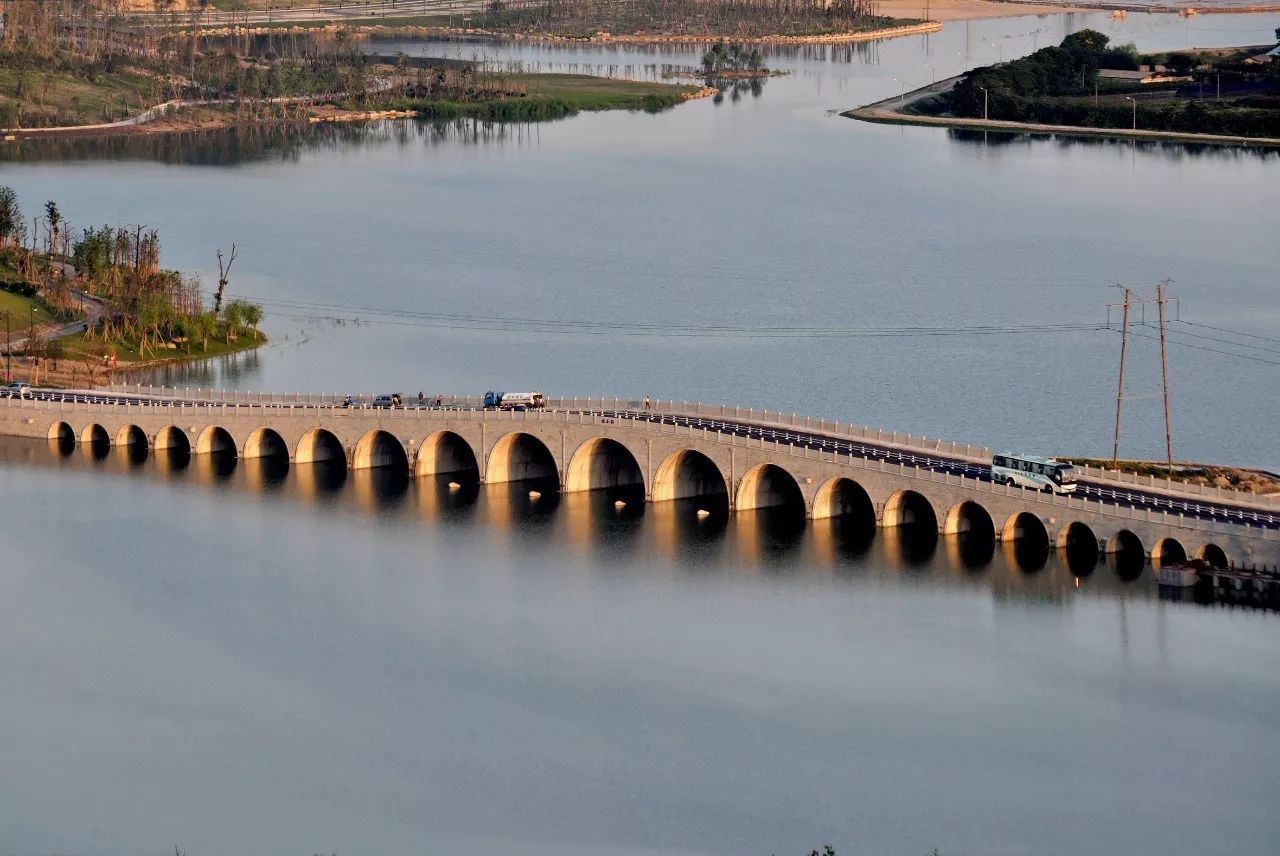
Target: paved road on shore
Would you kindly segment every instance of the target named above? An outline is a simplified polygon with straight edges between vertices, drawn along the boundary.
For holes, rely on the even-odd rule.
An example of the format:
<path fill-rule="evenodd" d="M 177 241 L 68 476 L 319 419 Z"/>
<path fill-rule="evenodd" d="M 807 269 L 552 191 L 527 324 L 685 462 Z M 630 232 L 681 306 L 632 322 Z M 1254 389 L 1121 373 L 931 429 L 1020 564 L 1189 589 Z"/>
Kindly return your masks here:
<path fill-rule="evenodd" d="M 989 465 L 942 454 L 926 454 L 888 445 L 855 440 L 823 432 L 763 424 L 740 419 L 711 418 L 642 410 L 604 408 L 565 410 L 572 415 L 586 415 L 691 428 L 816 451 L 849 456 L 988 482 L 993 481 Z M 1077 493 L 1066 497 L 1156 513 L 1166 513 L 1200 520 L 1280 530 L 1280 513 L 1264 510 L 1246 500 L 1234 503 L 1086 480 L 1078 483 Z M 313 409 L 319 411 L 342 409 L 329 405 L 274 402 L 239 403 L 103 392 L 42 389 L 32 392 L 39 400 L 159 407 L 248 408 Z M 481 410 L 476 406 L 446 407 L 438 409 Z M 438 408 L 409 406 L 404 409 L 430 411 Z"/>

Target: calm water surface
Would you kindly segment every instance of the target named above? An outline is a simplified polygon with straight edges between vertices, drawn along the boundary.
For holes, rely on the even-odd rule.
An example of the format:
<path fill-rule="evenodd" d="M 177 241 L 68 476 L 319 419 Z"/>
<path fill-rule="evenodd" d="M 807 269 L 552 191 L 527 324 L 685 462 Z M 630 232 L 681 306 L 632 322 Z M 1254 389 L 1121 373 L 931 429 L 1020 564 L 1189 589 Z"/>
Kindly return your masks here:
<path fill-rule="evenodd" d="M 440 483 L 294 467 L 89 454 L 0 441 L 0 677 L 0 854 L 266 853 L 786 854 L 831 842 L 844 854 L 1275 853 L 1280 831 L 1272 800 L 1280 781 L 1280 663 L 1275 616 L 1160 601 L 1147 573 L 1069 566 L 1063 557 L 970 550 L 749 515 L 699 526 L 663 507 L 623 516 L 597 497 L 529 498 L 523 488 L 452 492 Z M 170 376 L 184 382 L 321 391 L 538 389 L 731 401 L 999 445 L 1096 453 L 1109 447 L 1115 335 L 798 339 L 503 332 L 494 317 L 709 326 L 945 326 L 1104 319 L 1111 283 L 1174 279 L 1184 318 L 1267 336 L 1276 329 L 1275 154 L 970 136 L 866 125 L 828 115 L 976 64 L 1029 51 L 1087 23 L 1146 49 L 1265 41 L 1277 17 L 1134 17 L 1119 26 L 1100 16 L 1048 16 L 948 26 L 938 37 L 769 57 L 793 74 L 659 115 L 609 113 L 527 128 L 388 126 L 322 129 L 293 141 L 253 134 L 29 150 L 0 169 L 30 209 L 54 197 L 77 223 L 142 222 L 161 226 L 168 264 L 216 278 L 213 248 L 240 244 L 232 290 L 269 301 L 272 345 L 260 353 Z M 1275 366 L 1175 347 L 1175 450 L 1181 455 L 1277 465 Z M 696 62 L 695 51 L 567 51 L 522 47 L 501 50 L 495 61 L 642 77 Z M 1138 340 L 1126 441 L 1134 455 L 1160 450 L 1153 343 Z M 401 45 L 466 58 L 477 46 Z"/>

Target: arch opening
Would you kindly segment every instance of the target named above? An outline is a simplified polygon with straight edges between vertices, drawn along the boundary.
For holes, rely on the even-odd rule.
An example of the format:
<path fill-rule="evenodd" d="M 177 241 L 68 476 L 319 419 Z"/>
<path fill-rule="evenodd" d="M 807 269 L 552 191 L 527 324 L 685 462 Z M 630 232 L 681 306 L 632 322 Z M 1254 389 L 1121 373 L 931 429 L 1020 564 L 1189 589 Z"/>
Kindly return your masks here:
<path fill-rule="evenodd" d="M 177 426 L 169 424 L 156 433 L 154 445 L 157 451 L 168 450 L 176 452 L 189 454 L 191 450 L 191 444 L 186 432 Z"/>
<path fill-rule="evenodd" d="M 707 456 L 694 450 L 681 450 L 671 454 L 663 461 L 655 475 L 652 490 L 652 501 L 660 502 L 703 497 L 723 497 L 727 501 L 728 492 L 725 480 L 718 466 Z"/>
<path fill-rule="evenodd" d="M 324 429 L 312 429 L 304 434 L 297 445 L 294 457 L 297 464 L 325 462 L 346 469 L 346 455 L 342 444 L 334 434 Z"/>
<path fill-rule="evenodd" d="M 937 517 L 932 505 L 922 494 L 915 491 L 903 489 L 894 493 L 886 504 L 883 515 L 882 526 L 888 528 L 906 526 L 918 527 L 922 530 L 931 529 L 937 534 Z"/>
<path fill-rule="evenodd" d="M 815 496 L 812 515 L 814 519 L 821 519 L 839 517 L 852 517 L 864 523 L 869 520 L 873 529 L 875 522 L 875 514 L 874 505 L 867 492 L 861 485 L 851 479 L 836 477 L 825 482 L 819 489 Z"/>
<path fill-rule="evenodd" d="M 76 442 L 75 432 L 70 425 L 64 422 L 55 422 L 48 431 L 48 441 L 51 448 L 56 454 L 64 456 L 71 454 L 74 450 Z"/>
<path fill-rule="evenodd" d="M 201 431 L 197 438 L 194 451 L 198 455 L 215 454 L 237 456 L 237 445 L 229 431 L 218 426 L 208 426 Z"/>
<path fill-rule="evenodd" d="M 52 424 L 49 429 L 47 436 L 48 440 L 61 443 L 67 441 L 75 443 L 75 433 L 71 426 L 65 422 L 60 421 Z"/>
<path fill-rule="evenodd" d="M 92 422 L 83 431 L 81 435 L 81 442 L 85 450 L 97 459 L 105 456 L 109 450 L 111 443 L 109 434 L 103 426 Z"/>
<path fill-rule="evenodd" d="M 1146 556 L 1141 540 L 1130 530 L 1119 530 L 1107 540 L 1106 549 L 1109 559 L 1117 574 L 1122 580 L 1131 581 L 1138 579 L 1145 565 Z"/>
<path fill-rule="evenodd" d="M 381 429 L 375 429 L 366 433 L 357 443 L 353 455 L 352 468 L 358 470 L 388 468 L 408 474 L 408 458 L 404 446 L 393 434 Z"/>
<path fill-rule="evenodd" d="M 586 441 L 574 452 L 567 469 L 565 484 L 565 492 L 575 492 L 623 489 L 627 488 L 643 490 L 644 477 L 636 458 L 626 446 L 612 439 L 597 437 Z"/>
<path fill-rule="evenodd" d="M 553 454 L 542 441 L 527 433 L 515 432 L 500 438 L 490 454 L 485 479 L 489 483 L 497 483 L 532 480 L 558 480 L 558 471 Z"/>
<path fill-rule="evenodd" d="M 891 531 L 886 534 L 886 544 L 895 547 L 904 561 L 913 565 L 926 563 L 935 553 L 938 543 L 938 521 L 932 505 L 923 495 L 915 491 L 904 489 L 893 494 L 886 504 L 882 515 L 881 526 Z"/>
<path fill-rule="evenodd" d="M 1096 568 L 1100 551 L 1098 538 L 1091 528 L 1085 524 L 1077 521 L 1073 522 L 1062 528 L 1058 534 L 1057 547 L 1064 554 L 1069 571 L 1074 575 L 1080 577 L 1089 575 Z"/>
<path fill-rule="evenodd" d="M 970 501 L 962 501 L 951 507 L 944 520 L 943 533 L 954 539 L 956 556 L 964 567 L 970 569 L 982 568 L 989 564 L 995 552 L 996 536 L 994 522 L 989 512 L 980 504 Z"/>
<path fill-rule="evenodd" d="M 117 434 L 115 441 L 116 446 L 141 446 L 145 448 L 148 442 L 146 434 L 139 426 L 129 424 L 122 427 Z"/>
<path fill-rule="evenodd" d="M 776 464 L 761 464 L 748 471 L 743 477 L 738 488 L 735 505 L 738 511 L 777 508 L 804 517 L 805 501 L 799 484 L 789 472 Z"/>
<path fill-rule="evenodd" d="M 282 458 L 287 461 L 288 457 L 288 447 L 282 436 L 274 430 L 269 428 L 258 428 L 250 433 L 245 443 L 243 457 L 247 459 L 274 458 Z"/>
<path fill-rule="evenodd" d="M 1152 560 L 1155 565 L 1167 565 L 1185 562 L 1188 557 L 1185 547 L 1176 538 L 1166 537 L 1158 540 L 1152 551 Z"/>
<path fill-rule="evenodd" d="M 414 471 L 418 477 L 459 473 L 468 475 L 465 479 L 457 480 L 459 484 L 478 482 L 479 472 L 478 460 L 472 446 L 456 432 L 441 430 L 427 437 L 418 450 Z"/>
<path fill-rule="evenodd" d="M 1206 543 L 1197 550 L 1196 557 L 1205 562 L 1212 567 L 1216 568 L 1225 569 L 1229 567 L 1229 560 L 1224 550 L 1216 544 L 1210 543 Z"/>
<path fill-rule="evenodd" d="M 1024 572 L 1033 572 L 1041 570 L 1047 564 L 1049 553 L 1049 536 L 1044 523 L 1038 516 L 1026 511 L 1013 513 L 1008 519 L 1001 530 L 1001 541 L 1013 547 L 1009 551 L 1016 566 Z"/>

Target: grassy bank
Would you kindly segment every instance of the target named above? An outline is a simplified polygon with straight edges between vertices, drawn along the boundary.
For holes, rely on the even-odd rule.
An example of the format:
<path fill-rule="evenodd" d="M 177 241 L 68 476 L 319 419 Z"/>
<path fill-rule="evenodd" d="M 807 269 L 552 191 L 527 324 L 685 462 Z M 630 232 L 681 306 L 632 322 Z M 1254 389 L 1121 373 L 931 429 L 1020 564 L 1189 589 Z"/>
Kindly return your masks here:
<path fill-rule="evenodd" d="M 1122 460 L 1113 465 L 1109 459 L 1075 458 L 1068 456 L 1072 463 L 1147 477 L 1166 478 L 1176 481 L 1199 485 L 1211 486 L 1257 494 L 1267 494 L 1280 492 L 1280 481 L 1268 474 L 1243 468 L 1189 463 L 1183 464 L 1175 463 L 1172 474 L 1164 462 Z"/>
<path fill-rule="evenodd" d="M 602 78 L 586 75 L 529 74 L 508 76 L 503 80 L 514 94 L 504 94 L 473 101 L 440 100 L 431 98 L 395 98 L 389 106 L 393 109 L 414 110 L 425 119 L 444 119 L 471 117 L 494 121 L 537 121 L 568 117 L 581 111 L 624 110 L 660 111 L 678 105 L 699 91 L 698 87 Z"/>
<path fill-rule="evenodd" d="M 0 69 L 0 128 L 87 124 L 114 121 L 140 111 L 149 105 L 154 82 L 150 76 L 131 71 L 95 74 L 89 77 L 70 71 L 2 65 Z"/>
<path fill-rule="evenodd" d="M 249 332 L 229 341 L 222 339 L 210 339 L 206 349 L 201 342 L 173 343 L 173 347 L 149 345 L 145 356 L 141 353 L 139 340 L 135 337 L 128 337 L 104 343 L 101 339 L 80 334 L 73 334 L 57 339 L 58 351 L 63 359 L 84 361 L 114 355 L 121 364 L 134 363 L 153 364 L 157 362 L 196 360 L 219 357 L 254 349 L 264 345 L 269 341 L 263 333 L 256 338 Z"/>

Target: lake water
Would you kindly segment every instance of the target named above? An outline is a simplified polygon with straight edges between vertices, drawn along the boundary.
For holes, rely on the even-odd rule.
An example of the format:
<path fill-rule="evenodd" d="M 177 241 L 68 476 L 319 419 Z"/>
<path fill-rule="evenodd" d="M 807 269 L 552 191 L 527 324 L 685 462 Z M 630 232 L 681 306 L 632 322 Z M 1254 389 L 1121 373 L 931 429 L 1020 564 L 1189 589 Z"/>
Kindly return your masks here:
<path fill-rule="evenodd" d="M 659 506 L 628 517 L 580 495 L 531 503 L 525 493 L 487 487 L 476 495 L 374 475 L 92 455 L 0 442 L 0 676 L 0 853 L 237 853 L 786 854 L 832 842 L 841 854 L 1274 853 L 1280 833 L 1271 798 L 1280 782 L 1280 657 L 1275 616 L 1160 601 L 1149 577 L 1000 552 L 969 562 L 948 538 L 927 549 L 817 524 L 802 530 L 748 514 L 716 526 L 689 525 Z M 608 113 L 531 127 L 385 125 L 317 129 L 298 140 L 255 134 L 28 149 L 0 167 L 29 210 L 54 197 L 75 223 L 138 222 L 160 226 L 167 264 L 216 280 L 215 247 L 240 246 L 231 290 L 266 301 L 272 345 L 259 353 L 166 376 L 184 382 L 309 391 L 479 391 L 498 387 L 732 401 L 1031 451 L 1109 452 L 1117 334 L 899 335 L 889 328 L 1104 322 L 1115 281 L 1142 288 L 1171 277 L 1183 320 L 1268 337 L 1276 330 L 1275 153 L 1002 138 L 860 124 L 831 114 L 1018 52 L 1089 25 L 1146 49 L 1266 42 L 1278 16 L 1129 17 L 1069 15 L 954 24 L 933 37 L 769 56 L 792 73 L 737 96 L 691 103 L 659 115 Z M 1176 455 L 1277 466 L 1275 365 L 1184 347 L 1189 344 L 1277 359 L 1213 339 L 1278 346 L 1181 324 L 1171 354 Z M 697 52 L 417 44 L 398 47 L 537 67 L 654 77 L 664 65 L 694 65 Z M 1155 343 L 1136 339 L 1124 449 L 1136 456 L 1163 451 Z M 877 329 L 879 336 L 781 337 L 741 333 L 774 327 Z"/>

